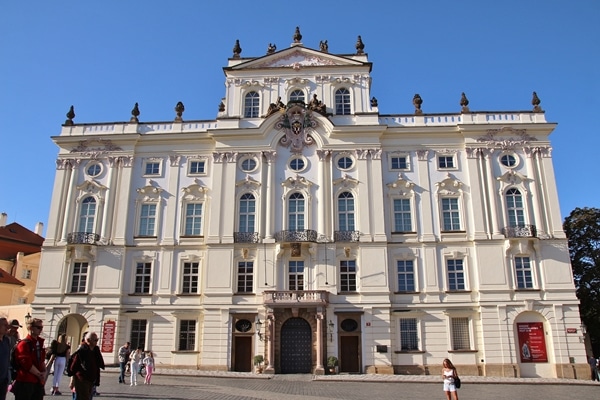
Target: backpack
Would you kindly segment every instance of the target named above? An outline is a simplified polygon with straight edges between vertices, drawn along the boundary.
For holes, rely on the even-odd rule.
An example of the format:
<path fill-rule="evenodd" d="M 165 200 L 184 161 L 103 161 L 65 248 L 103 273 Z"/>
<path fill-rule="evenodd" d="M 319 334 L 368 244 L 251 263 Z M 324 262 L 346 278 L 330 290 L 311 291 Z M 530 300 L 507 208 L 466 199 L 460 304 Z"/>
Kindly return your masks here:
<path fill-rule="evenodd" d="M 71 377 L 74 375 L 73 366 L 75 355 L 78 354 L 79 350 L 78 348 L 76 351 L 71 354 L 67 363 L 66 364 L 65 369 L 67 376 Z"/>
<path fill-rule="evenodd" d="M 12 348 L 10 352 L 10 360 L 11 378 L 12 380 L 16 379 L 17 372 L 20 370 L 20 365 L 17 358 L 17 347 L 18 345 L 21 341 L 18 341 Z M 23 339 L 22 341 L 27 341 L 30 345 L 32 352 L 35 352 L 35 349 L 31 343 L 31 340 L 27 339 Z"/>

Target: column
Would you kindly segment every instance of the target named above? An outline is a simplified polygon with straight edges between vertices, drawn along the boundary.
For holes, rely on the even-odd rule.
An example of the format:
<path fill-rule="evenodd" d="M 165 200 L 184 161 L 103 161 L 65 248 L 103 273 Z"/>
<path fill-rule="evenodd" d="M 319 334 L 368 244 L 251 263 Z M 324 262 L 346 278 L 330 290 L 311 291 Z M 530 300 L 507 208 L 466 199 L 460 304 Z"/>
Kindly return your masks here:
<path fill-rule="evenodd" d="M 328 150 L 317 150 L 317 154 L 319 159 L 319 164 L 318 166 L 319 170 L 321 193 L 316 197 L 321 199 L 319 206 L 319 216 L 317 219 L 317 231 L 324 234 L 326 238 L 329 238 L 331 234 L 331 228 L 329 223 L 330 219 L 328 216 L 328 209 L 331 202 L 331 196 L 329 195 L 331 192 L 331 179 L 328 179 L 328 158 L 332 152 Z"/>
<path fill-rule="evenodd" d="M 267 337 L 267 346 L 268 364 L 265 370 L 265 374 L 266 373 L 274 374 L 274 354 L 275 354 L 274 350 L 275 328 L 275 318 L 272 312 L 268 312 L 266 319 L 268 332 Z"/>
<path fill-rule="evenodd" d="M 500 224 L 498 216 L 501 211 L 498 207 L 497 200 L 498 192 L 495 184 L 496 180 L 494 178 L 492 174 L 492 165 L 491 161 L 492 151 L 484 154 L 485 160 L 485 165 L 487 181 L 489 186 L 490 219 L 492 231 L 492 239 L 501 239 L 505 237 L 502 234 L 500 228 Z"/>
<path fill-rule="evenodd" d="M 260 203 L 264 204 L 261 208 L 261 212 L 264 217 L 264 225 L 263 236 L 265 239 L 269 239 L 269 242 L 273 242 L 274 227 L 274 220 L 273 216 L 275 191 L 273 167 L 276 157 L 276 151 L 264 151 L 263 155 L 265 159 L 267 168 L 267 179 L 262 191 L 265 201 Z"/>
<path fill-rule="evenodd" d="M 545 220 L 542 207 L 543 201 L 542 197 L 539 191 L 540 181 L 539 182 L 540 177 L 537 170 L 537 166 L 535 162 L 536 154 L 535 149 L 525 148 L 526 159 L 526 163 L 528 174 L 532 179 L 531 185 L 529 186 L 531 191 L 531 201 L 533 217 L 533 221 L 530 222 L 537 227 L 538 233 L 550 233 L 545 230 Z"/>
<path fill-rule="evenodd" d="M 316 348 L 317 356 L 317 363 L 316 367 L 315 374 L 324 374 L 324 369 L 322 361 L 323 359 L 323 338 L 322 331 L 323 317 L 323 313 L 319 311 L 316 315 L 317 330 L 316 334 L 317 338 Z"/>
<path fill-rule="evenodd" d="M 62 219 L 63 221 L 62 234 L 61 241 L 66 241 L 67 234 L 79 228 L 74 227 L 73 221 L 77 218 L 73 213 L 78 211 L 78 209 L 74 203 L 76 196 L 77 185 L 78 169 L 81 160 L 72 159 L 69 160 L 71 172 L 69 185 L 67 191 L 66 201 L 63 209 L 64 215 Z"/>

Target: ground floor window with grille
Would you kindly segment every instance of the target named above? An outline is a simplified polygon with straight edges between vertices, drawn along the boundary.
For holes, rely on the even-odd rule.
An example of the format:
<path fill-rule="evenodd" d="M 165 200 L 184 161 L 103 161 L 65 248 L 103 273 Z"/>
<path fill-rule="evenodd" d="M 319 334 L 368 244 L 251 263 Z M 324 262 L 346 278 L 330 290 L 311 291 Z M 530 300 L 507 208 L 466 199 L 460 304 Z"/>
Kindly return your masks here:
<path fill-rule="evenodd" d="M 451 319 L 452 350 L 471 350 L 470 342 L 469 321 L 469 317 L 456 317 Z"/>
<path fill-rule="evenodd" d="M 400 321 L 400 343 L 401 351 L 413 351 L 418 350 L 418 341 L 417 322 L 416 318 L 401 318 Z"/>
<path fill-rule="evenodd" d="M 146 336 L 147 324 L 147 320 L 143 319 L 132 319 L 130 339 L 131 345 L 130 349 L 133 351 L 139 347 L 145 350 Z"/>
<path fill-rule="evenodd" d="M 195 350 L 196 326 L 196 320 L 180 320 L 179 336 L 179 340 L 178 351 L 191 351 Z"/>

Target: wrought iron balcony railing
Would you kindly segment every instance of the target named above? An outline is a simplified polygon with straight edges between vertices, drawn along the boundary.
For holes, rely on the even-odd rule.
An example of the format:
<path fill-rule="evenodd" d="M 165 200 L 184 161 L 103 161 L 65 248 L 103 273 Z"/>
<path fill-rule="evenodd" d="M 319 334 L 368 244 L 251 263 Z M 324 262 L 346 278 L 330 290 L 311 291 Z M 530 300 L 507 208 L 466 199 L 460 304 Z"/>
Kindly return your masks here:
<path fill-rule="evenodd" d="M 275 240 L 278 242 L 317 242 L 317 232 L 313 230 L 284 230 L 275 233 Z"/>
<path fill-rule="evenodd" d="M 257 232 L 234 232 L 234 242 L 237 243 L 258 243 L 259 241 L 259 233 Z"/>
<path fill-rule="evenodd" d="M 94 233 L 82 232 L 74 232 L 67 234 L 67 244 L 84 244 L 97 245 L 100 239 L 100 235 Z"/>
<path fill-rule="evenodd" d="M 328 291 L 316 290 L 307 290 L 305 291 L 267 291 L 263 292 L 263 296 L 264 304 L 272 307 L 275 306 L 287 306 L 298 305 L 309 306 L 328 305 Z"/>
<path fill-rule="evenodd" d="M 334 234 L 334 241 L 339 242 L 358 242 L 360 239 L 360 232 L 358 231 L 335 231 Z"/>
<path fill-rule="evenodd" d="M 503 233 L 506 238 L 516 238 L 537 237 L 537 233 L 536 226 L 532 225 L 518 225 L 520 226 L 507 227 L 503 228 Z"/>

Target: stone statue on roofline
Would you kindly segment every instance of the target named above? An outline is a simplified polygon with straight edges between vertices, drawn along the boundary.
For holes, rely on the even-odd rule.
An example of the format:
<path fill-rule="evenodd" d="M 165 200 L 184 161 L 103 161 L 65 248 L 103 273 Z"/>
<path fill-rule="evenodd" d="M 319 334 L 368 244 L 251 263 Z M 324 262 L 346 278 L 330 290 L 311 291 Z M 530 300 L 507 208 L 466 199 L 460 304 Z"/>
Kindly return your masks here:
<path fill-rule="evenodd" d="M 271 103 L 269 106 L 267 113 L 267 117 L 277 112 L 282 109 L 285 109 L 285 105 L 284 104 L 281 100 L 281 98 L 279 95 L 275 103 Z"/>
<path fill-rule="evenodd" d="M 322 115 L 326 116 L 326 105 L 321 101 L 317 99 L 317 94 L 313 94 L 313 99 L 309 102 L 308 107 L 309 110 L 315 111 Z"/>
<path fill-rule="evenodd" d="M 327 40 L 323 40 L 325 41 L 320 41 L 319 47 L 320 45 L 320 51 L 327 53 L 328 53 L 328 45 Z"/>
<path fill-rule="evenodd" d="M 267 54 L 273 54 L 276 50 L 276 45 L 271 43 L 269 43 L 267 50 Z"/>
<path fill-rule="evenodd" d="M 423 101 L 420 95 L 419 94 L 415 94 L 412 101 L 415 108 L 415 115 L 419 115 L 423 114 L 422 109 L 421 111 L 421 106 L 423 102 Z"/>
<path fill-rule="evenodd" d="M 541 101 L 538 96 L 536 92 L 534 90 L 533 95 L 532 102 L 531 102 L 534 107 L 533 110 L 533 112 L 543 112 L 542 108 L 540 106 Z"/>

